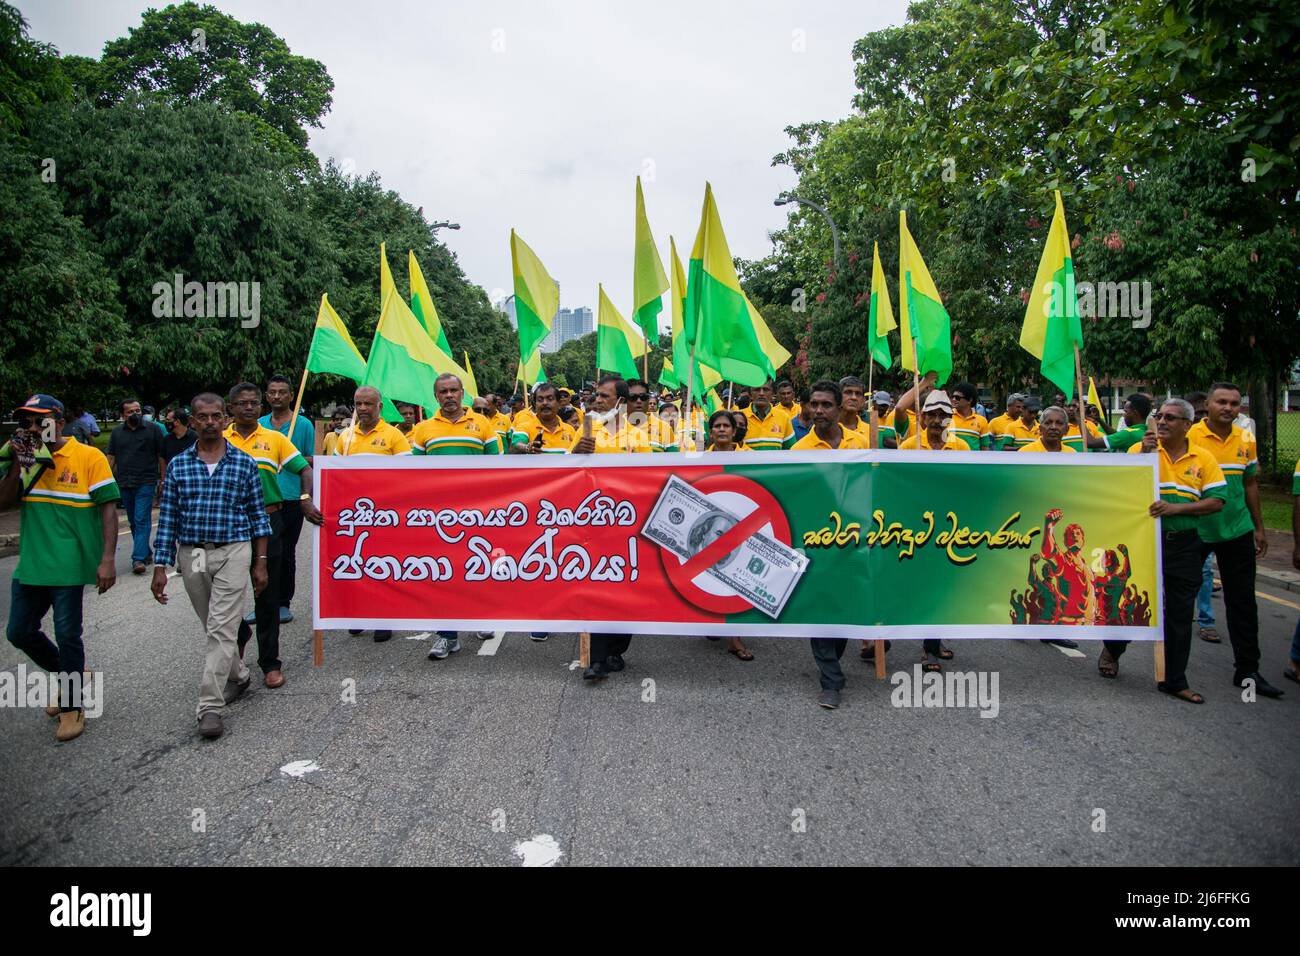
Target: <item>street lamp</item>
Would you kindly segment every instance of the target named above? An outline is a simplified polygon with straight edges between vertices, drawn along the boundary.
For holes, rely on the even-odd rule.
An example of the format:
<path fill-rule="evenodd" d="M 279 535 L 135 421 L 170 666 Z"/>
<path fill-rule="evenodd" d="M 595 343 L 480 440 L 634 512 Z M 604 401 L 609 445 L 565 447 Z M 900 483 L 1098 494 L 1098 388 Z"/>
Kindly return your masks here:
<path fill-rule="evenodd" d="M 448 221 L 441 221 L 430 224 L 431 231 L 435 232 L 441 228 L 447 228 L 455 230 L 459 230 L 461 227 L 459 223 L 455 223 Z"/>
<path fill-rule="evenodd" d="M 832 235 L 833 245 L 833 260 L 837 270 L 841 270 L 840 251 L 837 228 L 828 211 L 822 206 L 814 202 L 795 196 L 791 195 L 777 198 L 774 202 L 774 206 L 783 206 L 793 202 L 812 208 L 822 215 L 829 226 Z"/>

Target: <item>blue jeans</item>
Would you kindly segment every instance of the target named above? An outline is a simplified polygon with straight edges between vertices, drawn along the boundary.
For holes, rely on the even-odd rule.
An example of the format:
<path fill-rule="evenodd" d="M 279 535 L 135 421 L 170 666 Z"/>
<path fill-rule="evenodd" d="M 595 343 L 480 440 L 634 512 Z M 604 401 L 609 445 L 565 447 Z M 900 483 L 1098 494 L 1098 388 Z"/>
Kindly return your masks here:
<path fill-rule="evenodd" d="M 150 484 L 144 486 L 120 489 L 123 507 L 127 514 L 133 539 L 132 561 L 148 562 L 150 558 L 151 510 L 155 485 Z"/>
<path fill-rule="evenodd" d="M 1293 639 L 1290 651 L 1290 660 L 1300 666 L 1300 620 L 1298 620 L 1295 631 L 1293 635 Z"/>
<path fill-rule="evenodd" d="M 1215 625 L 1215 619 L 1212 606 L 1213 574 L 1212 567 L 1213 555 L 1206 558 L 1202 568 L 1202 583 L 1196 599 L 1197 623 L 1199 627 L 1211 627 Z"/>
<path fill-rule="evenodd" d="M 82 598 L 84 589 L 82 585 L 58 587 L 52 586 L 26 585 L 14 578 L 11 587 L 11 604 L 7 630 L 7 640 L 29 656 L 39 667 L 50 673 L 79 674 L 84 670 L 85 658 L 82 637 Z M 53 607 L 53 623 L 57 646 L 41 630 L 42 618 Z M 78 710 L 67 700 L 61 702 L 63 711 Z"/>

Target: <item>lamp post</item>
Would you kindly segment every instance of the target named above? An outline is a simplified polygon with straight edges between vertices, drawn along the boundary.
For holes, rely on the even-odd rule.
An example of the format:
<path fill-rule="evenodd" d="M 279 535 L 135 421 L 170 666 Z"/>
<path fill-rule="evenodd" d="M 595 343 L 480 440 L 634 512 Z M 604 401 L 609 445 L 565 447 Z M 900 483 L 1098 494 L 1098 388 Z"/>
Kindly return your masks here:
<path fill-rule="evenodd" d="M 449 221 L 441 221 L 430 224 L 430 230 L 436 233 L 437 230 L 441 228 L 447 228 L 455 230 L 459 230 L 461 228 L 460 224 Z"/>
<path fill-rule="evenodd" d="M 780 207 L 792 202 L 807 206 L 818 212 L 826 220 L 831 232 L 833 244 L 833 259 L 837 272 L 843 268 L 840 259 L 840 249 L 838 237 L 838 231 L 835 223 L 827 210 L 819 204 L 796 196 L 781 196 L 774 201 L 774 205 Z"/>

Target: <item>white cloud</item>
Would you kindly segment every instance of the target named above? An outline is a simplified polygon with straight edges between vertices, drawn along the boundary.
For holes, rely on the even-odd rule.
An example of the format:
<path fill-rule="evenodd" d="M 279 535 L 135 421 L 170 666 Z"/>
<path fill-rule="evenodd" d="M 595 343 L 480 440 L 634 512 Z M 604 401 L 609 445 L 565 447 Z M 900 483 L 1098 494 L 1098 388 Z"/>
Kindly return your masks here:
<path fill-rule="evenodd" d="M 516 227 L 561 284 L 563 306 L 595 306 L 596 282 L 602 282 L 620 310 L 630 314 L 635 175 L 652 168 L 655 179 L 644 183 L 650 222 L 667 267 L 670 232 L 684 257 L 690 253 L 706 178 L 712 182 L 733 254 L 754 258 L 768 251 L 767 233 L 786 221 L 771 200 L 795 182 L 789 170 L 771 168 L 770 157 L 788 147 L 784 126 L 847 115 L 854 90 L 851 49 L 858 37 L 904 19 L 905 0 L 868 4 L 857 2 L 542 2 L 428 3 L 417 0 L 280 2 L 217 0 L 216 6 L 241 20 L 265 22 L 297 53 L 322 60 L 335 82 L 333 107 L 310 144 L 321 158 L 351 159 L 361 173 L 372 170 L 429 218 L 459 221 L 461 231 L 441 233 L 471 280 L 487 289 L 510 286 L 509 231 Z M 35 38 L 54 43 L 62 52 L 98 56 L 104 43 L 138 24 L 145 0 L 37 3 L 19 3 Z M 798 53 L 796 29 L 803 32 L 804 51 Z"/>

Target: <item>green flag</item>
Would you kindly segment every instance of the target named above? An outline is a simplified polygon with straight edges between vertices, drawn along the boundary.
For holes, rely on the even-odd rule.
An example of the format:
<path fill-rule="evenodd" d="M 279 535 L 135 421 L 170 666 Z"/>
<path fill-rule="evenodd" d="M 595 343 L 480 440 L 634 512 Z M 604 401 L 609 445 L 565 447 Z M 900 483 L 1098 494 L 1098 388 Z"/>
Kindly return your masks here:
<path fill-rule="evenodd" d="M 346 327 L 328 300 L 328 295 L 323 293 L 306 363 L 306 369 L 312 373 L 342 375 L 359 384 L 363 382 L 366 374 L 366 362 L 355 345 Z"/>
<path fill-rule="evenodd" d="M 689 265 L 689 279 L 683 326 L 687 340 L 695 343 L 697 360 L 721 373 L 723 377 L 741 384 L 755 386 L 774 376 L 774 370 L 757 336 L 749 306 L 741 289 L 710 186 L 706 184 L 701 220 Z"/>
<path fill-rule="evenodd" d="M 1055 194 L 1055 211 L 1028 304 L 1020 338 L 1020 345 L 1039 359 L 1042 374 L 1065 394 L 1068 401 L 1073 399 L 1075 378 L 1075 349 L 1083 344 L 1068 231 L 1061 196 L 1058 189 Z"/>
<path fill-rule="evenodd" d="M 422 407 L 427 415 L 432 415 L 438 407 L 434 394 L 434 383 L 438 375 L 447 372 L 456 374 L 463 384 L 467 376 L 461 367 L 434 345 L 427 332 L 395 289 L 391 289 L 381 308 L 381 313 L 368 359 L 364 384 L 378 388 L 385 399 L 402 401 Z"/>
<path fill-rule="evenodd" d="M 438 347 L 449 356 L 452 354 L 447 338 L 420 267 L 412 251 L 408 250 L 408 270 L 411 295 L 410 307 L 412 311 Z"/>
<path fill-rule="evenodd" d="M 636 207 L 633 294 L 633 322 L 641 329 L 647 343 L 657 343 L 659 339 L 658 316 L 662 309 L 661 295 L 669 289 L 669 282 L 651 232 L 646 213 L 641 181 L 638 175 L 636 182 Z"/>
<path fill-rule="evenodd" d="M 532 355 L 549 332 L 559 305 L 559 288 L 536 255 L 511 229 L 511 251 L 517 325 L 521 360 L 526 360 Z"/>
<path fill-rule="evenodd" d="M 868 337 L 870 358 L 885 369 L 890 369 L 892 363 L 887 336 L 888 331 L 898 327 L 894 318 L 883 269 L 878 250 L 878 243 L 873 243 L 873 264 L 868 322 L 869 333 Z"/>
<path fill-rule="evenodd" d="M 645 354 L 646 346 L 641 334 L 622 317 L 604 292 L 603 285 L 598 285 L 598 312 L 596 362 L 597 369 L 615 372 L 627 379 L 635 379 L 641 375 L 635 360 Z"/>
<path fill-rule="evenodd" d="M 903 368 L 925 374 L 932 371 L 937 373 L 937 384 L 943 386 L 951 375 L 952 365 L 950 319 L 918 249 L 907 228 L 905 211 L 900 211 L 900 313 L 901 363 Z M 919 368 L 916 362 L 917 348 L 920 356 Z"/>

